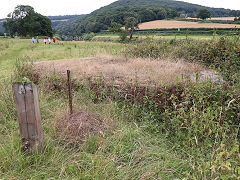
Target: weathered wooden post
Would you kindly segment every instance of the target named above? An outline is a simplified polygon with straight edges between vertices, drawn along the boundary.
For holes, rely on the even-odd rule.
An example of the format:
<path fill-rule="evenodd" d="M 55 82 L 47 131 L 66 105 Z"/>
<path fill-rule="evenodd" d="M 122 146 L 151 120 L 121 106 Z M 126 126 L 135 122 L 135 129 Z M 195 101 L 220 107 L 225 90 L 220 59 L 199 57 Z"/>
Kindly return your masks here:
<path fill-rule="evenodd" d="M 13 88 L 16 106 L 17 113 L 19 122 L 20 132 L 22 143 L 22 147 L 24 150 L 28 150 L 31 152 L 41 151 L 43 147 L 44 143 L 43 137 L 43 133 L 41 121 L 40 109 L 39 104 L 38 93 L 36 85 L 32 83 L 28 83 L 24 84 L 20 83 L 13 83 Z"/>

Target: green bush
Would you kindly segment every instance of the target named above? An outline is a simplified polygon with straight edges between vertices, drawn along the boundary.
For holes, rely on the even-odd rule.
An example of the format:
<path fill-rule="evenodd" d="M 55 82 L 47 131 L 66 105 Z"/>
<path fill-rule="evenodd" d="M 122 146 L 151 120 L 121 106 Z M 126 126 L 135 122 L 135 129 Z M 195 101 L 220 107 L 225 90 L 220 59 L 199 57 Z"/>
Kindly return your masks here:
<path fill-rule="evenodd" d="M 92 40 L 95 35 L 94 33 L 88 33 L 84 34 L 81 38 L 83 41 L 92 41 Z"/>

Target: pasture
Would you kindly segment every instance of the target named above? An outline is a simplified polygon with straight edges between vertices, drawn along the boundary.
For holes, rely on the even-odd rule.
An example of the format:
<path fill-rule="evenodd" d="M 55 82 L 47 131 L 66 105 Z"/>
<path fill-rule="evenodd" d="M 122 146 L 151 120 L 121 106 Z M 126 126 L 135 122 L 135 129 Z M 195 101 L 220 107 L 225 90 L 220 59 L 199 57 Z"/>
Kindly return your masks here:
<path fill-rule="evenodd" d="M 239 92 L 240 85 L 239 78 L 239 36 L 223 37 L 208 40 L 178 39 L 166 39 L 142 41 L 124 44 L 109 42 L 59 42 L 55 45 L 44 45 L 42 41 L 38 44 L 31 44 L 31 40 L 17 39 L 0 39 L 0 76 L 1 80 L 0 103 L 0 177 L 4 179 L 169 179 L 214 179 L 229 178 L 236 179 L 239 175 Z M 13 82 L 22 81 L 24 77 L 36 83 L 39 89 L 39 95 L 45 143 L 43 152 L 32 154 L 22 151 L 17 118 L 11 87 Z M 67 68 L 72 71 L 73 105 L 76 117 L 72 122 L 68 118 L 68 106 L 66 76 Z M 214 81 L 207 79 L 200 81 L 200 73 L 204 70 L 216 71 L 223 81 Z M 90 128 L 97 129 L 97 133 L 90 134 L 83 129 Z M 95 122 L 95 126 L 82 126 L 82 121 L 86 125 L 89 119 L 90 124 Z M 193 82 L 190 75 L 195 77 Z"/>

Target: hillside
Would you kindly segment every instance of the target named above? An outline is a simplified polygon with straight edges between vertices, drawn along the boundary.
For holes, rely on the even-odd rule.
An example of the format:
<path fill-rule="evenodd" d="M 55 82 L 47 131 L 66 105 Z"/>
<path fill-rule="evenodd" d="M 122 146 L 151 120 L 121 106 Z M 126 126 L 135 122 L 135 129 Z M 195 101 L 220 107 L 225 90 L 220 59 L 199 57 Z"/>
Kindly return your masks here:
<path fill-rule="evenodd" d="M 132 6 L 137 6 L 153 8 L 160 8 L 171 9 L 175 10 L 180 13 L 184 13 L 191 17 L 195 17 L 197 12 L 200 8 L 206 8 L 211 12 L 212 16 L 225 16 L 230 14 L 231 12 L 231 10 L 222 8 L 212 8 L 195 4 L 180 1 L 172 0 L 150 0 L 152 1 L 146 0 L 120 0 L 118 1 L 113 3 L 109 5 L 99 9 L 99 11 L 103 11 L 108 9 L 111 8 L 119 7 Z"/>
<path fill-rule="evenodd" d="M 199 9 L 204 8 L 208 9 L 213 17 L 232 16 L 235 12 L 229 9 L 219 8 L 211 8 L 199 5 L 173 0 L 120 0 L 94 11 L 84 17 L 75 18 L 74 21 L 56 26 L 55 29 L 58 32 L 65 35 L 76 35 L 81 36 L 82 33 L 93 32 L 98 32 L 102 30 L 106 30 L 110 26 L 112 22 L 123 24 L 126 17 L 133 16 L 137 18 L 141 23 L 146 22 L 154 20 L 159 20 L 167 18 L 172 18 L 180 16 L 196 17 L 196 15 Z M 74 32 L 69 33 L 68 28 L 65 26 L 75 27 Z"/>

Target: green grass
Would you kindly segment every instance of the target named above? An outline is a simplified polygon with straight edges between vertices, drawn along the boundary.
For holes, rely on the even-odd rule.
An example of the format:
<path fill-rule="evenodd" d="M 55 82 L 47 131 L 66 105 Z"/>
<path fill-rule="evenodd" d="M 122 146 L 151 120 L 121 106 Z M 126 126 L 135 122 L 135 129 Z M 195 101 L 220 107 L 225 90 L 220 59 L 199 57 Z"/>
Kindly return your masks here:
<path fill-rule="evenodd" d="M 74 97 L 74 103 L 75 110 L 84 111 L 97 115 L 108 122 L 110 126 L 101 136 L 97 135 L 92 137 L 84 143 L 78 145 L 76 149 L 72 147 L 58 135 L 55 125 L 67 112 L 67 101 L 64 94 L 60 96 L 53 92 L 45 91 L 44 85 L 39 84 L 39 94 L 43 128 L 44 129 L 45 147 L 42 153 L 30 154 L 22 152 L 14 101 L 12 95 L 11 84 L 15 81 L 14 74 L 14 65 L 17 58 L 29 61 L 40 61 L 67 58 L 96 56 L 98 54 L 106 54 L 117 55 L 125 48 L 123 44 L 113 43 L 85 42 L 60 42 L 56 45 L 47 45 L 39 44 L 32 45 L 30 40 L 26 40 L 0 39 L 1 52 L 0 61 L 0 75 L 1 79 L 0 100 L 0 179 L 142 179 L 153 179 L 158 178 L 165 179 L 184 178 L 191 168 L 187 159 L 183 158 L 182 154 L 177 151 L 172 149 L 170 144 L 162 134 L 149 133 L 146 129 L 147 124 L 137 124 L 134 120 L 134 115 L 126 109 L 119 108 L 116 102 L 110 100 L 99 103 L 93 103 L 87 96 L 80 92 L 75 92 Z"/>
<path fill-rule="evenodd" d="M 97 55 L 98 54 L 107 54 L 116 55 L 125 47 L 121 44 L 113 43 L 92 42 L 91 42 L 60 42 L 55 45 L 51 44 L 52 45 L 37 44 L 39 45 L 33 45 L 31 50 L 25 50 L 24 54 L 30 58 L 31 59 L 35 61 L 49 60 L 62 59 L 81 57 L 92 57 Z"/>

